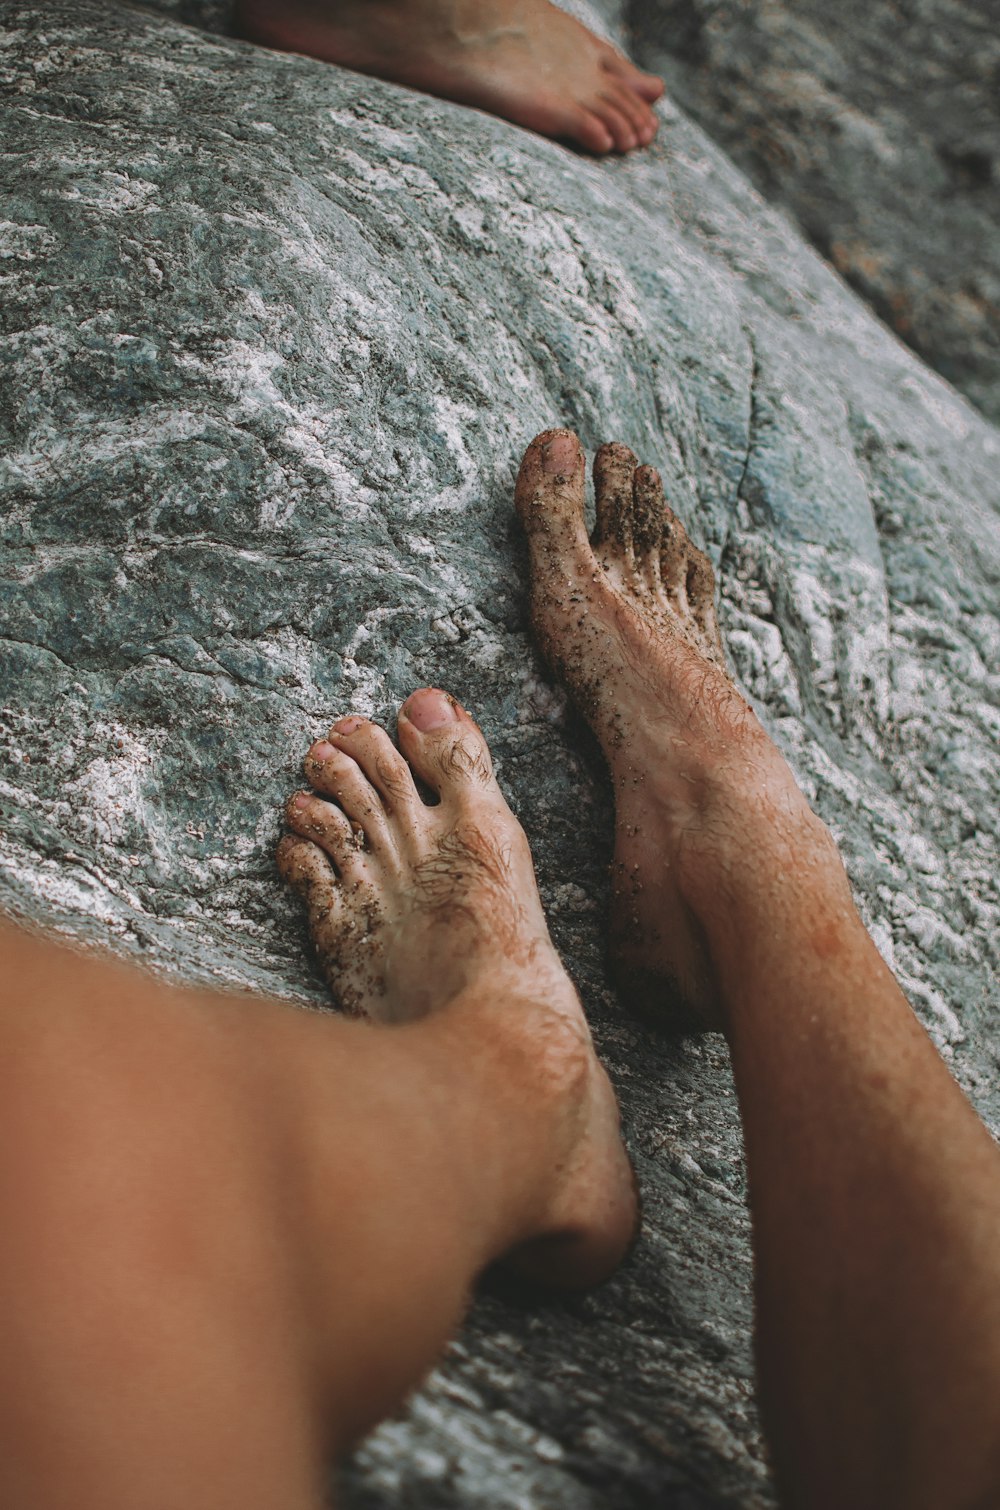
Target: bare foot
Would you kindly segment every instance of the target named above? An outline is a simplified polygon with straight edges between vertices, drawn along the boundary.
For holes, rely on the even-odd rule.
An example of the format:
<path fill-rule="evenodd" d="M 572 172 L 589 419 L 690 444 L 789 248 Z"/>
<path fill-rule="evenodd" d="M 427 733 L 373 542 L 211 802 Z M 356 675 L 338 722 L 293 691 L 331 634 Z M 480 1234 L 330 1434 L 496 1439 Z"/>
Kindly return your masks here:
<path fill-rule="evenodd" d="M 273 48 L 302 53 L 493 113 L 543 135 L 569 140 L 594 153 L 625 152 L 653 141 L 658 121 L 650 106 L 663 92 L 662 80 L 643 72 L 549 0 L 282 0 L 237 0 L 237 22 L 244 37 Z"/>
<path fill-rule="evenodd" d="M 808 809 L 785 762 L 727 673 L 714 607 L 714 574 L 708 558 L 690 542 L 683 525 L 666 505 L 659 475 L 618 443 L 601 446 L 593 462 L 598 524 L 590 541 L 584 525 L 585 458 L 575 435 L 556 429 L 538 436 L 523 458 L 515 501 L 530 544 L 532 621 L 543 652 L 570 690 L 601 743 L 615 785 L 616 833 L 612 888 L 611 953 L 624 992 L 634 1007 L 683 1028 L 722 1027 L 721 1002 L 694 901 L 700 872 L 725 877 L 729 842 L 752 807 L 809 821 Z M 700 864 L 711 851 L 712 867 Z"/>
<path fill-rule="evenodd" d="M 404 1024 L 460 1001 L 475 1003 L 468 1030 L 479 1041 L 496 1032 L 519 1041 L 528 1095 L 551 1099 L 559 1151 L 537 1236 L 511 1258 L 519 1272 L 545 1283 L 575 1286 L 597 1282 L 617 1266 L 635 1235 L 637 1204 L 631 1168 L 621 1143 L 615 1095 L 596 1057 L 582 1007 L 548 935 L 527 841 L 494 779 L 487 744 L 471 718 L 446 693 L 427 688 L 410 696 L 398 715 L 399 751 L 382 728 L 360 717 L 343 718 L 308 753 L 304 766 L 315 793 L 299 792 L 287 804 L 286 819 L 293 832 L 278 845 L 278 868 L 307 906 L 311 933 L 334 997 L 346 1011 L 382 1024 Z M 433 807 L 423 801 L 413 773 L 440 799 Z"/>

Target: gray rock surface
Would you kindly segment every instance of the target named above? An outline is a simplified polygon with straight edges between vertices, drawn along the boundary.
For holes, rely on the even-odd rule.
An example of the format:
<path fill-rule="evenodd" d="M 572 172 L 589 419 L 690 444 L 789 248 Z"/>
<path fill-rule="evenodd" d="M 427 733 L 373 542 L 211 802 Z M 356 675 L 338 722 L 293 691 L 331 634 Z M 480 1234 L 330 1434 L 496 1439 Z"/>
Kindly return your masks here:
<path fill-rule="evenodd" d="M 886 5 L 866 0 L 700 0 L 633 0 L 636 50 L 643 62 L 664 74 L 673 97 L 725 147 L 767 197 L 795 215 L 809 237 L 897 333 L 996 422 L 1000 420 L 1000 8 L 995 0 L 902 0 Z"/>
<path fill-rule="evenodd" d="M 749 1229 L 737 1113 L 723 1040 L 656 1041 L 632 1023 L 608 986 L 601 955 L 612 803 L 595 748 L 539 665 L 526 626 L 524 551 L 510 510 L 511 482 L 525 441 L 553 421 L 576 425 L 588 446 L 617 437 L 662 468 L 675 504 L 719 565 L 725 635 L 737 672 L 843 848 L 861 910 L 935 1040 L 993 1130 L 1000 1125 L 996 1020 L 998 713 L 998 432 L 900 345 L 679 109 L 667 105 L 657 148 L 624 161 L 593 163 L 494 119 L 296 57 L 278 56 L 109 0 L 2 5 L 2 577 L 2 904 L 7 911 L 173 973 L 323 1003 L 299 920 L 272 868 L 279 809 L 309 739 L 349 708 L 386 720 L 414 685 L 437 681 L 462 695 L 490 736 L 503 784 L 532 837 L 545 902 L 618 1089 L 647 1207 L 642 1242 L 624 1272 L 590 1299 L 548 1308 L 489 1294 L 408 1412 L 372 1437 L 347 1471 L 347 1503 L 357 1509 L 614 1510 L 773 1505 L 752 1397 Z"/>

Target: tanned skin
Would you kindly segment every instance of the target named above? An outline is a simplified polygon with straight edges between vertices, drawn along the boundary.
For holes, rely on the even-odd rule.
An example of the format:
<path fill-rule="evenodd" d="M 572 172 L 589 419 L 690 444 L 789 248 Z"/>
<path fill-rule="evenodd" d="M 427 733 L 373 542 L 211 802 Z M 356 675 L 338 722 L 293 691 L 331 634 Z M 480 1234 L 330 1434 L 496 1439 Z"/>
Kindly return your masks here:
<path fill-rule="evenodd" d="M 635 67 L 627 58 L 549 0 L 280 0 L 237 0 L 236 21 L 245 37 L 272 48 L 301 53 L 493 113 L 539 134 L 566 140 L 594 154 L 623 153 L 649 145 L 658 127 L 652 106 L 664 91 L 662 80 Z"/>
<path fill-rule="evenodd" d="M 278 1001 L 172 988 L 142 973 L 5 927 L 0 1002 L 0 1415 L 0 1502 L 14 1510 L 319 1510 L 329 1462 L 404 1400 L 458 1325 L 477 1275 L 499 1260 L 546 1284 L 580 1288 L 609 1274 L 632 1243 L 638 1208 L 612 1092 L 543 919 L 526 840 L 496 785 L 484 736 L 451 695 L 423 688 L 402 705 L 396 739 L 365 718 L 343 717 L 306 755 L 307 787 L 289 801 L 278 865 L 305 902 L 315 946 L 343 1015 L 305 1012 Z M 746 1136 L 757 1273 L 757 1346 L 764 1417 L 784 1503 L 809 1510 L 984 1510 L 1000 1503 L 1000 1154 L 952 1080 L 861 925 L 833 841 L 728 674 L 715 622 L 711 568 L 665 503 L 658 475 L 621 446 L 602 446 L 594 462 L 598 525 L 592 541 L 583 525 L 584 455 L 572 433 L 549 430 L 527 448 L 515 499 L 529 541 L 533 622 L 544 653 L 591 723 L 608 760 L 617 798 L 612 941 L 624 1000 L 664 1023 L 722 1028 L 730 1042 Z"/>

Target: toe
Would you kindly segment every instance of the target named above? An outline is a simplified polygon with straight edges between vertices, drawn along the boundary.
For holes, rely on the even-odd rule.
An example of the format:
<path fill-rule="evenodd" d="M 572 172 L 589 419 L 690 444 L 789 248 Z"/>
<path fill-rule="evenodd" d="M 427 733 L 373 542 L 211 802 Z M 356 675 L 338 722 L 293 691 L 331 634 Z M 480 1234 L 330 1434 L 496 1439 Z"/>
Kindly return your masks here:
<path fill-rule="evenodd" d="M 637 136 L 619 98 L 619 90 L 609 90 L 602 93 L 593 103 L 593 111 L 605 125 L 612 136 L 615 150 L 623 153 L 634 149 L 639 144 Z"/>
<path fill-rule="evenodd" d="M 596 155 L 603 155 L 614 150 L 614 138 L 591 107 L 561 91 L 549 90 L 531 90 L 520 96 L 505 113 L 513 120 L 526 128 L 557 139 L 571 141 Z"/>
<path fill-rule="evenodd" d="M 636 561 L 646 572 L 653 586 L 659 585 L 660 568 L 659 562 L 663 515 L 665 504 L 661 478 L 653 467 L 642 466 L 635 469 L 632 481 L 632 523 L 633 545 Z"/>
<path fill-rule="evenodd" d="M 295 834 L 285 836 L 279 844 L 276 857 L 280 874 L 298 895 L 306 908 L 310 935 L 336 1004 L 351 1015 L 366 1016 L 373 997 L 383 990 L 377 955 L 372 947 L 378 916 L 377 903 L 373 895 L 368 895 L 360 916 L 357 905 L 357 886 L 346 896 L 328 858 L 315 843 Z M 355 978 L 359 961 L 366 963 L 365 989 L 359 989 Z"/>
<path fill-rule="evenodd" d="M 653 104 L 653 100 L 659 100 L 665 86 L 659 74 L 646 74 L 615 47 L 608 47 L 601 62 L 606 69 L 619 77 L 638 95 Z"/>
<path fill-rule="evenodd" d="M 702 640 L 705 653 L 720 663 L 724 661 L 715 608 L 715 574 L 711 561 L 705 553 L 695 547 L 689 546 L 686 580 L 686 595 L 691 612 Z"/>
<path fill-rule="evenodd" d="M 568 430 L 555 429 L 543 432 L 529 445 L 521 464 L 515 490 L 515 506 L 529 542 L 533 578 L 551 578 L 555 573 L 564 579 L 567 573 L 580 572 L 593 573 L 595 564 L 584 524 L 585 459 L 577 437 Z"/>
<path fill-rule="evenodd" d="M 352 878 L 362 870 L 365 835 L 359 824 L 353 825 L 340 807 L 310 793 L 302 791 L 294 794 L 285 805 L 285 821 L 294 833 L 318 846 L 335 865 L 339 873 L 346 878 Z"/>
<path fill-rule="evenodd" d="M 317 928 L 328 930 L 335 927 L 343 906 L 335 873 L 328 859 L 316 844 L 296 834 L 288 834 L 281 839 L 276 852 L 277 867 L 284 881 L 297 893 L 307 910 L 310 927 L 314 934 Z"/>
<path fill-rule="evenodd" d="M 608 443 L 598 448 L 593 465 L 596 511 L 595 545 L 629 557 L 632 551 L 632 509 L 633 479 L 638 459 L 627 447 L 618 443 Z"/>
<path fill-rule="evenodd" d="M 656 75 L 645 72 L 628 63 L 628 72 L 626 76 L 626 81 L 629 87 L 646 102 L 651 105 L 661 98 L 665 91 L 665 85 L 663 79 Z"/>
<path fill-rule="evenodd" d="M 496 790 L 488 746 L 477 726 L 455 699 L 439 689 L 425 688 L 411 694 L 401 709 L 397 720 L 400 743 L 413 768 L 442 801 L 491 788 Z"/>
<path fill-rule="evenodd" d="M 614 149 L 615 143 L 613 135 L 601 118 L 590 109 L 579 107 L 551 134 L 562 136 L 576 142 L 586 150 L 598 155 L 605 155 Z"/>
<path fill-rule="evenodd" d="M 651 104 L 661 98 L 665 89 L 664 81 L 659 76 L 642 71 L 627 58 L 616 50 L 609 48 L 608 54 L 603 60 L 605 68 L 625 83 L 628 88 L 643 100 Z"/>
<path fill-rule="evenodd" d="M 613 92 L 614 102 L 628 121 L 636 138 L 636 145 L 640 146 L 648 144 L 655 132 L 657 123 L 656 118 L 644 100 L 623 83 L 616 83 Z"/>
<path fill-rule="evenodd" d="M 336 747 L 327 740 L 319 740 L 311 747 L 304 761 L 304 768 L 311 785 L 319 792 L 331 799 L 342 809 L 350 827 L 360 828 L 374 847 L 391 847 L 387 818 L 381 797 L 353 756 Z"/>
<path fill-rule="evenodd" d="M 679 610 L 683 612 L 687 610 L 686 586 L 689 545 L 687 534 L 683 524 L 672 511 L 664 504 L 661 524 L 660 571 L 663 586 Z"/>
<path fill-rule="evenodd" d="M 421 804 L 409 767 L 384 729 L 364 718 L 351 716 L 338 721 L 329 731 L 328 742 L 347 754 L 355 761 L 380 798 L 383 810 L 389 816 L 400 810 L 405 811 Z"/>

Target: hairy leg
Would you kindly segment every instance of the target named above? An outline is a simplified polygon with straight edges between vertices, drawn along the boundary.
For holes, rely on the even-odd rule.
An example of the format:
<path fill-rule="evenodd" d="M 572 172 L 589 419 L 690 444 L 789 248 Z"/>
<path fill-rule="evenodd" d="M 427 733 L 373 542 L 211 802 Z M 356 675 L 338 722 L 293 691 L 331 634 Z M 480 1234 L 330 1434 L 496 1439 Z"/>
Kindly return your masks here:
<path fill-rule="evenodd" d="M 279 49 L 303 53 L 490 112 L 544 135 L 568 139 L 594 153 L 624 152 L 650 143 L 658 127 L 651 106 L 664 90 L 660 79 L 644 73 L 550 0 L 282 0 L 239 0 L 236 19 L 247 38 Z"/>
<path fill-rule="evenodd" d="M 5 927 L 0 1009 L 0 1434 L 0 1502 L 40 1510 L 190 1510 L 316 1509 L 323 1500 L 325 1463 L 392 1410 L 422 1377 L 460 1318 L 476 1275 L 503 1255 L 523 1273 L 554 1283 L 584 1285 L 606 1276 L 629 1247 L 637 1207 L 612 1091 L 594 1055 L 580 1004 L 546 934 L 525 840 L 492 778 L 487 746 L 470 718 L 440 693 L 414 695 L 399 718 L 405 760 L 379 728 L 350 719 L 314 748 L 306 769 L 318 792 L 292 803 L 281 868 L 306 897 L 315 938 L 334 987 L 361 1022 L 254 998 L 172 989 L 133 969 L 69 951 Z M 439 796 L 435 807 L 420 801 L 412 770 Z"/>
<path fill-rule="evenodd" d="M 1000 1504 L 1000 1153 L 954 1083 L 861 924 L 834 843 L 799 791 L 785 762 L 728 676 L 714 621 L 711 569 L 664 501 L 658 476 L 621 446 L 603 446 L 594 463 L 599 525 L 591 542 L 583 523 L 584 457 L 574 435 L 552 430 L 529 446 L 517 483 L 517 505 L 531 547 L 532 613 L 540 642 L 602 742 L 616 789 L 615 926 L 623 986 L 665 1022 L 719 1026 L 729 1037 L 745 1130 L 756 1258 L 757 1350 L 765 1421 L 787 1503 L 819 1510 L 964 1510 Z"/>

